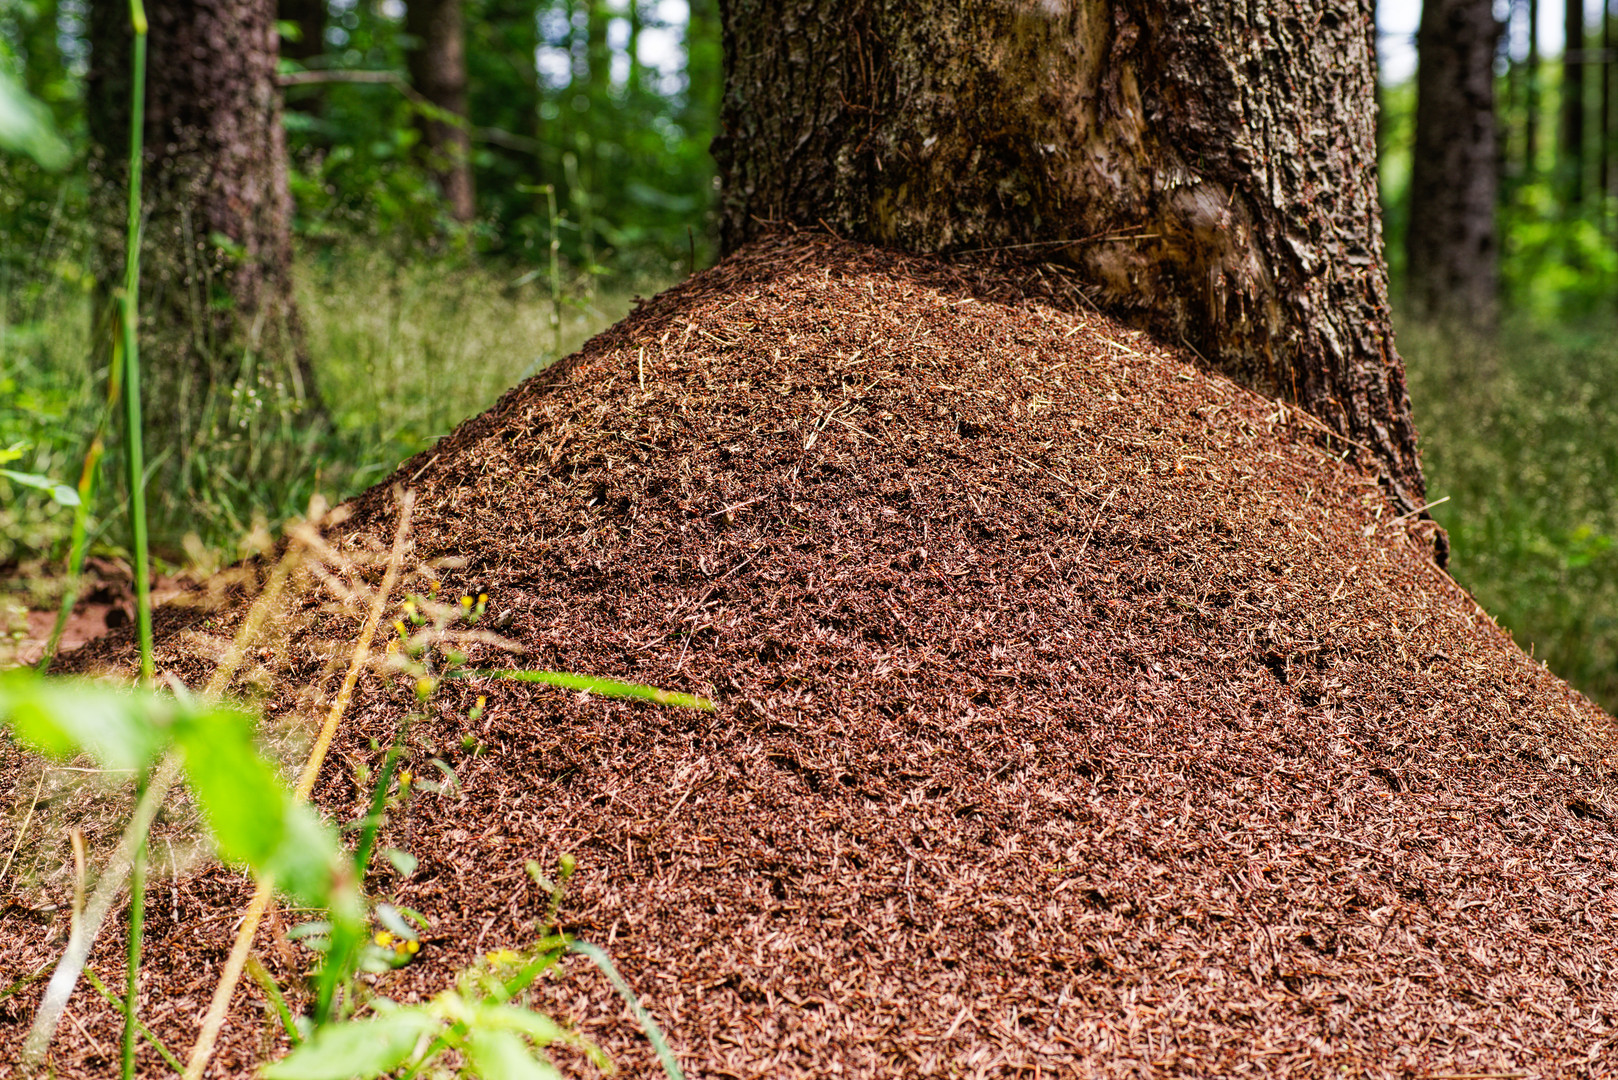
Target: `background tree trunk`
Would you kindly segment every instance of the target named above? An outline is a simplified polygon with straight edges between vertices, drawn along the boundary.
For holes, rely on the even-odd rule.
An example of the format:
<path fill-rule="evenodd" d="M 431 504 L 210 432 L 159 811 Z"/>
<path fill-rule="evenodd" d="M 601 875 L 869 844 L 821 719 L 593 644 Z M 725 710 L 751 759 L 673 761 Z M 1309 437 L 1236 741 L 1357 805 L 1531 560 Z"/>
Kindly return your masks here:
<path fill-rule="evenodd" d="M 409 53 L 409 71 L 412 85 L 420 95 L 438 109 L 462 121 L 458 123 L 446 117 L 423 117 L 422 127 L 428 165 L 439 184 L 453 219 L 463 222 L 472 220 L 476 212 L 470 158 L 470 133 L 467 124 L 467 70 L 461 0 L 411 0 L 407 7 L 406 30 L 416 40 Z"/>
<path fill-rule="evenodd" d="M 278 19 L 298 27 L 296 39 L 287 38 L 280 41 L 280 55 L 306 68 L 325 52 L 325 34 L 328 16 L 328 0 L 278 0 Z M 287 108 L 310 114 L 319 112 L 321 93 L 318 84 L 300 88 L 296 94 L 289 94 L 286 102 Z"/>
<path fill-rule="evenodd" d="M 1286 395 L 1377 454 L 1392 495 L 1411 508 L 1422 504 L 1423 485 L 1402 369 L 1390 330 L 1374 156 L 1375 30 L 1370 0 L 1267 0 L 1241 5 L 1123 0 L 995 0 L 965 5 L 899 0 L 730 0 L 723 8 L 727 84 L 715 152 L 723 176 L 721 242 L 729 250 L 775 222 L 828 226 L 851 237 L 930 253 L 1010 247 L 1079 266 L 1104 308 L 1198 350 L 1208 361 L 1268 395 Z"/>
<path fill-rule="evenodd" d="M 1583 81 L 1585 72 L 1584 52 L 1585 38 L 1584 11 L 1582 0 L 1566 0 L 1564 27 L 1563 80 L 1561 91 L 1561 178 L 1565 188 L 1565 201 L 1570 211 L 1576 212 L 1584 197 L 1584 176 L 1585 106 Z"/>
<path fill-rule="evenodd" d="M 1538 136 L 1538 123 L 1540 108 L 1540 55 L 1538 37 L 1539 0 L 1528 0 L 1528 45 L 1524 131 L 1524 179 L 1529 182 L 1533 180 L 1537 172 Z"/>
<path fill-rule="evenodd" d="M 149 425 L 183 459 L 211 434 L 202 420 L 208 405 L 239 390 L 260 405 L 277 404 L 305 414 L 319 409 L 313 377 L 303 350 L 291 279 L 291 209 L 276 75 L 277 47 L 274 0 L 148 0 L 149 37 L 146 100 L 144 211 L 141 316 Z M 98 269 L 102 312 L 121 283 L 129 125 L 131 39 L 127 4 L 97 2 L 88 6 L 91 64 L 87 81 L 87 120 L 92 143 L 92 191 L 100 235 Z"/>
<path fill-rule="evenodd" d="M 1492 0 L 1425 0 L 1418 35 L 1417 104 L 1410 190 L 1410 214 L 1406 245 L 1410 297 L 1421 314 L 1487 332 L 1497 319 L 1498 266 L 1495 221 L 1498 171 L 1497 139 L 1494 112 L 1494 64 L 1499 33 Z"/>

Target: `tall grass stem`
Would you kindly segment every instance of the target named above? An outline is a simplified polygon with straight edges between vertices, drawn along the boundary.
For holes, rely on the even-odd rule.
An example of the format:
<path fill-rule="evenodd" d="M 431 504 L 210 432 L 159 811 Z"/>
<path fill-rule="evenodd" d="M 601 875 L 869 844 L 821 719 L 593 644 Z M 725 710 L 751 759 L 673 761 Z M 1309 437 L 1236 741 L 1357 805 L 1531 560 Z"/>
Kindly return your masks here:
<path fill-rule="evenodd" d="M 147 53 L 147 22 L 142 0 L 129 0 L 134 43 L 131 82 L 131 114 L 124 286 L 121 302 L 121 319 L 126 428 L 126 457 L 130 489 L 130 518 L 134 564 L 138 632 L 143 685 L 150 685 L 154 672 L 150 603 L 150 581 L 145 486 L 138 335 L 139 282 L 145 80 Z"/>
<path fill-rule="evenodd" d="M 130 491 L 130 515 L 135 578 L 137 620 L 142 684 L 149 687 L 155 674 L 150 605 L 150 584 L 137 323 L 139 306 L 140 244 L 145 84 L 148 26 L 142 0 L 130 0 L 133 53 L 130 89 L 131 108 L 124 288 L 121 304 L 126 428 L 126 454 Z M 124 1002 L 121 1063 L 123 1080 L 133 1080 L 135 1043 L 138 1021 L 138 978 L 142 947 L 147 829 L 138 833 L 131 861 L 131 884 L 126 993 Z M 137 787 L 142 801 L 147 795 L 145 778 Z"/>
<path fill-rule="evenodd" d="M 135 1073 L 135 1040 L 140 1023 L 136 1014 L 139 989 L 138 980 L 142 950 L 148 838 L 143 835 L 139 840 L 131 866 L 129 931 L 127 948 L 126 989 L 123 1005 L 124 1028 L 122 1034 L 122 1080 L 133 1080 Z M 146 785 L 144 775 L 137 790 L 144 797 Z"/>

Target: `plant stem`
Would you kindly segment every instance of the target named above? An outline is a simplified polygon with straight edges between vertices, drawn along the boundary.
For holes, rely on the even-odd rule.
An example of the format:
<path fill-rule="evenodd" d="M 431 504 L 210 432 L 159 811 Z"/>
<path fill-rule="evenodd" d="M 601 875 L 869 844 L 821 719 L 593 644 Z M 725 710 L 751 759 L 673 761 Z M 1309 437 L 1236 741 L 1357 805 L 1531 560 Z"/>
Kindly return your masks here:
<path fill-rule="evenodd" d="M 144 117 L 144 88 L 147 53 L 147 20 L 141 0 L 130 0 L 134 47 L 131 81 L 131 118 L 124 290 L 121 305 L 121 317 L 125 375 L 126 457 L 130 490 L 130 519 L 132 531 L 138 632 L 143 685 L 150 685 L 154 674 L 150 600 L 148 537 L 144 485 L 140 375 L 137 329 L 139 292 L 141 195 Z"/>
<path fill-rule="evenodd" d="M 175 1072 L 182 1072 L 183 1066 L 162 1041 L 157 1038 L 146 1026 L 137 1022 L 139 1033 L 152 1045 Z M 94 973 L 91 969 L 86 968 L 83 974 L 87 980 L 98 993 L 116 1009 L 122 1012 L 125 1006 L 123 1000 L 109 989 Z"/>
<path fill-rule="evenodd" d="M 122 1080 L 133 1080 L 134 1070 L 135 1039 L 139 1022 L 137 1017 L 138 983 L 143 937 L 144 901 L 148 836 L 141 834 L 131 866 L 130 922 L 128 938 L 126 991 L 123 1004 L 124 1026 L 122 1036 Z M 145 797 L 146 779 L 143 774 L 137 787 L 138 799 Z"/>
<path fill-rule="evenodd" d="M 547 209 L 550 232 L 549 253 L 549 283 L 552 305 L 551 324 L 553 336 L 552 361 L 560 359 L 562 330 L 561 307 L 562 302 L 559 257 L 559 217 L 554 183 L 544 186 L 547 202 Z"/>
<path fill-rule="evenodd" d="M 94 495 L 103 447 L 101 430 L 106 418 L 104 414 L 85 456 L 78 487 L 79 503 L 75 508 L 68 561 L 68 580 L 51 634 L 37 666 L 41 673 L 48 671 L 64 633 L 67 621 L 78 598 L 82 577 L 82 569 L 88 546 L 88 513 Z"/>

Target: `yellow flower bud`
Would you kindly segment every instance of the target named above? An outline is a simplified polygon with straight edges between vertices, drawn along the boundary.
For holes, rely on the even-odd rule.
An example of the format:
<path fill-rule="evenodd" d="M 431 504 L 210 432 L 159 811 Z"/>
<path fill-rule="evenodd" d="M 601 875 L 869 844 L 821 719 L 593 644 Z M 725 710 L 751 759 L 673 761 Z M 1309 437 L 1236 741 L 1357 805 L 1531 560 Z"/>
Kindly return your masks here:
<path fill-rule="evenodd" d="M 374 941 L 378 946 L 386 948 L 393 943 L 394 939 L 393 935 L 389 932 L 385 930 L 378 932 L 375 936 Z"/>

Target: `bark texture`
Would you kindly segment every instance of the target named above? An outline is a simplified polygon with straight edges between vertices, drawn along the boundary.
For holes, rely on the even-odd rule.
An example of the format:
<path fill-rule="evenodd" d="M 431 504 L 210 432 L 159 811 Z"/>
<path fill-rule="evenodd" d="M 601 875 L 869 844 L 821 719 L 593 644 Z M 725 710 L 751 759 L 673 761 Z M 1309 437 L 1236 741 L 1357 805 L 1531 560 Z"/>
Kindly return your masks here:
<path fill-rule="evenodd" d="M 318 399 L 302 344 L 291 279 L 291 208 L 276 70 L 275 0 L 149 0 L 142 252 L 142 332 L 150 419 L 164 438 L 179 438 L 179 456 L 209 434 L 199 419 L 219 393 L 243 395 L 260 404 L 278 398 L 295 411 L 318 410 Z M 101 242 L 98 272 L 104 300 L 121 285 L 129 124 L 131 38 L 126 4 L 89 4 L 91 62 L 87 85 L 87 116 L 93 149 L 94 196 Z"/>
<path fill-rule="evenodd" d="M 468 126 L 467 70 L 461 0 L 409 0 L 405 29 L 415 40 L 409 55 L 409 73 L 414 89 L 441 114 L 424 116 L 421 123 L 428 166 L 436 179 L 452 216 L 458 221 L 470 221 L 475 215 L 474 188 L 470 162 L 470 134 Z"/>
<path fill-rule="evenodd" d="M 1498 264 L 1495 222 L 1498 152 L 1494 108 L 1494 63 L 1499 33 L 1492 0 L 1425 0 L 1417 42 L 1419 58 L 1415 139 L 1411 174 L 1410 219 L 1406 244 L 1411 299 L 1419 310 L 1430 317 L 1485 331 L 1493 327 L 1497 316 Z"/>
<path fill-rule="evenodd" d="M 715 153 L 723 176 L 722 242 L 728 250 L 775 223 L 823 224 L 854 238 L 928 253 L 1011 247 L 1080 267 L 1101 306 L 1172 341 L 1185 341 L 1213 364 L 1267 394 L 1287 396 L 1378 455 L 1391 493 L 1413 508 L 1422 501 L 1423 487 L 1403 372 L 1390 331 L 1374 159 L 1374 24 L 1371 0 L 1273 0 L 1237 5 L 1179 0 L 993 0 L 933 5 L 916 0 L 731 0 L 723 7 L 727 85 Z"/>

